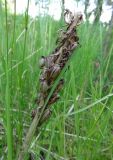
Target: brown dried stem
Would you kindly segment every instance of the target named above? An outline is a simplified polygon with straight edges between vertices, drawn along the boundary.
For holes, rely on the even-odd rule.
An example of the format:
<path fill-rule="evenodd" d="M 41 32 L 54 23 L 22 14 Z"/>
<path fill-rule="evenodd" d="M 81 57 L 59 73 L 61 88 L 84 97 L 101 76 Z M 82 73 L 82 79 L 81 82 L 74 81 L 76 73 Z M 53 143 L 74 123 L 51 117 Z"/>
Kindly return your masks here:
<path fill-rule="evenodd" d="M 36 101 L 38 107 L 37 108 L 32 114 L 33 120 L 32 124 L 31 124 L 27 134 L 24 141 L 21 152 L 19 154 L 18 160 L 20 160 L 24 159 L 25 156 L 28 151 L 29 147 L 33 137 L 36 132 L 37 128 L 39 128 L 51 115 L 50 105 L 54 104 L 59 98 L 59 94 L 58 94 L 62 88 L 64 83 L 64 79 L 57 79 L 62 76 L 60 76 L 62 71 L 66 65 L 71 56 L 73 51 L 79 44 L 79 38 L 77 35 L 76 29 L 79 24 L 81 23 L 82 19 L 82 15 L 81 13 L 77 13 L 73 15 L 69 10 L 66 10 L 64 14 L 65 22 L 67 23 L 67 27 L 66 31 L 61 31 L 61 36 L 60 36 L 57 41 L 57 46 L 53 53 L 46 57 L 42 56 L 40 60 L 40 67 L 42 71 L 40 77 L 40 87 L 38 95 Z M 55 86 L 55 82 L 57 81 L 57 83 Z"/>

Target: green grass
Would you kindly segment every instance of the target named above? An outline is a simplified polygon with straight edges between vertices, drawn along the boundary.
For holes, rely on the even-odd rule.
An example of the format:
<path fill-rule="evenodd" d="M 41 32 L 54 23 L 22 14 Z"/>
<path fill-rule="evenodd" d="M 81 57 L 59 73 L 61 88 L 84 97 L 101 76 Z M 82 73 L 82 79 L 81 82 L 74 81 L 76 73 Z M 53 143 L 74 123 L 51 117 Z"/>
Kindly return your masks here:
<path fill-rule="evenodd" d="M 113 159 L 113 126 L 113 112 L 112 114 L 113 106 L 113 84 L 112 67 L 113 47 L 112 43 L 107 57 L 104 56 L 103 48 L 103 44 L 106 33 L 106 29 L 101 23 L 96 26 L 86 23 L 84 23 L 79 27 L 78 32 L 80 39 L 81 47 L 76 50 L 71 60 L 69 69 L 63 75 L 65 78 L 65 83 L 64 88 L 61 93 L 61 99 L 55 105 L 51 107 L 53 113 L 50 119 L 44 124 L 40 130 L 40 134 L 33 138 L 29 151 L 34 152 L 38 160 L 39 158 L 40 151 L 44 152 L 46 156 L 46 160 L 60 160 L 58 159 L 73 160 L 75 159 L 80 160 L 109 160 Z M 35 106 L 34 100 L 37 95 L 39 84 L 38 80 L 40 71 L 38 66 L 39 56 L 49 54 L 54 48 L 58 29 L 62 28 L 62 21 L 55 21 L 50 17 L 46 15 L 45 17 L 37 17 L 37 19 L 32 19 L 27 16 L 27 10 L 25 15 L 21 15 L 17 16 L 8 14 L 7 9 L 4 11 L 0 11 L 0 33 L 1 37 L 0 44 L 0 158 L 8 159 L 9 160 L 16 159 L 17 154 L 22 144 L 22 137 L 23 139 L 31 122 L 31 112 Z"/>

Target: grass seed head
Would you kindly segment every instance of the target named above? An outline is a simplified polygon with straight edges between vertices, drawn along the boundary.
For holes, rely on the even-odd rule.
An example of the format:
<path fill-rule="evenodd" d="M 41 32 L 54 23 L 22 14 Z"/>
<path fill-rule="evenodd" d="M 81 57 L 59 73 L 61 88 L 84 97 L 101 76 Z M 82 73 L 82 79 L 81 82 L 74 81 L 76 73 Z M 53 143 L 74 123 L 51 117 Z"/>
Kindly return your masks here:
<path fill-rule="evenodd" d="M 59 34 L 57 46 L 54 51 L 50 55 L 46 57 L 42 56 L 39 62 L 40 68 L 41 68 L 40 83 L 39 95 L 37 99 L 37 104 L 39 105 L 39 109 L 41 107 L 43 108 L 45 102 L 56 80 L 67 63 L 70 58 L 72 54 L 74 49 L 78 47 L 79 43 L 79 38 L 77 34 L 77 27 L 82 21 L 82 14 L 79 12 L 74 14 L 70 11 L 69 10 L 65 10 L 64 15 L 64 19 L 67 26 L 66 30 L 64 30 L 62 29 Z M 62 78 L 58 83 L 55 89 L 49 99 L 44 109 L 44 113 L 41 118 L 41 120 L 46 119 L 43 117 L 47 117 L 44 115 L 50 115 L 48 111 L 49 111 L 49 107 L 50 105 L 55 103 L 60 98 L 59 93 L 63 87 L 64 83 L 64 78 Z M 47 114 L 46 112 L 47 110 Z"/>

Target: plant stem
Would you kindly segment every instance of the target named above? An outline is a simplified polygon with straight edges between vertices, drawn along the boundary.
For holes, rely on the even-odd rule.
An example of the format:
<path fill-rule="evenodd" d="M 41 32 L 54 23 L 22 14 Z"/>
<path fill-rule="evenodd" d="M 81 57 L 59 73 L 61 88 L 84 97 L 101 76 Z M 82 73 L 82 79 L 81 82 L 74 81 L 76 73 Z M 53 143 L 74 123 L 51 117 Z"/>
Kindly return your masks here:
<path fill-rule="evenodd" d="M 6 82 L 7 80 L 6 87 L 6 95 L 5 93 L 6 99 L 6 121 L 7 127 L 6 131 L 7 135 L 6 134 L 7 138 L 8 154 L 7 158 L 9 159 L 7 160 L 12 160 L 13 158 L 13 154 L 12 147 L 13 149 L 12 144 L 12 129 L 11 120 L 10 105 L 10 95 L 9 80 L 8 65 L 9 64 L 8 60 L 9 62 L 8 57 L 8 31 L 7 16 L 7 0 L 5 0 L 5 8 L 6 24 Z"/>

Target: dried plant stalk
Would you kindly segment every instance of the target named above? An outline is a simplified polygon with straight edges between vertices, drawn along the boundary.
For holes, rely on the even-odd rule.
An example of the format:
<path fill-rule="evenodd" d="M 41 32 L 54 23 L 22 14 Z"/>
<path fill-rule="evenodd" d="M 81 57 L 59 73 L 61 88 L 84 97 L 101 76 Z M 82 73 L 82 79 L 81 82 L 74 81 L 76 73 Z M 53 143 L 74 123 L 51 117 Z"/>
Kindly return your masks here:
<path fill-rule="evenodd" d="M 62 88 L 64 83 L 64 79 L 60 79 L 53 92 L 52 93 L 51 91 L 57 78 L 58 78 L 62 71 L 65 66 L 70 58 L 74 50 L 79 44 L 79 37 L 78 37 L 76 29 L 78 25 L 82 22 L 82 14 L 79 12 L 75 14 L 71 14 L 73 13 L 68 10 L 65 10 L 64 17 L 65 21 L 67 24 L 67 26 L 66 31 L 61 30 L 60 35 L 57 41 L 57 46 L 55 50 L 50 55 L 46 57 L 42 56 L 40 60 L 40 68 L 42 71 L 40 77 L 40 88 L 36 101 L 38 107 L 36 110 L 32 112 L 33 121 L 26 136 L 22 149 L 19 155 L 18 160 L 22 160 L 27 152 L 30 144 L 32 140 L 33 136 L 36 131 L 36 129 L 42 125 L 51 115 L 50 105 L 54 104 L 59 98 L 59 93 Z M 49 97 L 47 96 L 50 95 Z"/>

